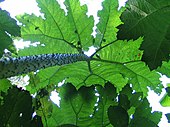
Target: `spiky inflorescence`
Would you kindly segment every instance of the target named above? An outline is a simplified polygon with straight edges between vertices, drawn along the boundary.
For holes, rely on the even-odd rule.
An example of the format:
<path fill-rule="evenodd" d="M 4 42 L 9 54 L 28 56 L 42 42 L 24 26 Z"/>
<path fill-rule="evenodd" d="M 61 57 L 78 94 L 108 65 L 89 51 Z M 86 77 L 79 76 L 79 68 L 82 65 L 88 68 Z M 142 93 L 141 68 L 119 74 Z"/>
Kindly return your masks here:
<path fill-rule="evenodd" d="M 1 58 L 0 61 L 0 79 L 7 78 L 21 74 L 25 74 L 32 71 L 36 71 L 45 68 L 57 65 L 61 65 L 73 63 L 79 61 L 88 61 L 90 58 L 84 54 L 40 54 L 42 55 L 26 56 L 19 57 L 13 58 Z"/>

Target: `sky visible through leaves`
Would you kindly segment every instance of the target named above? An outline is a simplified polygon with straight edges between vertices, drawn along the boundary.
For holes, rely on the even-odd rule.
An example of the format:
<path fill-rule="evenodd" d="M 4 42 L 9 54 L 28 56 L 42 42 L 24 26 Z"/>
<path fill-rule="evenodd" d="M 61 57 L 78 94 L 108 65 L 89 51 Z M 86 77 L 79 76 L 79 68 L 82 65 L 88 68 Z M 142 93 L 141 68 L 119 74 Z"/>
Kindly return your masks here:
<path fill-rule="evenodd" d="M 0 5 L 4 9 L 10 12 L 11 16 L 14 17 L 17 15 L 18 15 L 24 12 L 31 14 L 32 12 L 36 14 L 37 15 L 39 15 L 40 14 L 36 4 L 34 0 L 23 0 L 21 1 L 17 0 L 19 1 L 11 0 L 6 0 L 6 4 L 4 1 L 3 5 Z M 158 111 L 162 110 L 160 111 L 165 111 L 165 113 L 170 112 L 170 109 L 166 108 L 159 107 L 161 106 L 158 103 L 160 97 L 161 99 L 161 96 L 159 97 L 151 91 L 149 94 L 148 100 L 149 98 L 150 102 L 154 109 L 152 109 Z M 91 11 L 90 9 L 88 14 L 92 14 L 96 16 L 97 13 L 93 10 L 95 8 L 92 6 L 95 2 L 93 4 L 89 4 L 89 7 L 93 8 L 92 9 Z M 164 116 L 163 119 L 160 124 L 161 127 L 166 126 L 169 124 L 165 125 L 166 119 Z M 23 47 L 23 45 L 21 47 L 21 41 L 15 41 L 16 45 L 18 45 L 19 48 Z M 100 4 L 95 6 L 99 8 L 96 8 L 97 11 L 97 9 L 101 9 L 101 5 Z M 158 98 L 157 101 L 158 102 L 154 102 L 152 98 L 156 98 L 154 97 Z M 13 8 L 13 3 L 12 2 L 17 3 L 19 4 L 15 4 L 15 9 Z M 120 0 L 122 4 L 123 3 L 125 2 Z M 96 17 L 96 23 L 98 19 L 97 17 Z M 29 43 L 29 42 L 27 44 L 23 44 L 29 46 L 28 45 Z M 10 4 L 11 2 L 12 4 L 11 4 L 12 6 L 10 6 Z M 170 82 L 170 80 L 166 80 L 169 82 Z M 167 78 L 162 79 L 164 80 Z M 29 5 L 30 5 L 30 6 L 27 6 Z M 31 6 L 31 10 L 30 7 Z M 82 1 L 83 3 L 83 0 Z M 158 106 L 155 106 L 156 105 Z"/>

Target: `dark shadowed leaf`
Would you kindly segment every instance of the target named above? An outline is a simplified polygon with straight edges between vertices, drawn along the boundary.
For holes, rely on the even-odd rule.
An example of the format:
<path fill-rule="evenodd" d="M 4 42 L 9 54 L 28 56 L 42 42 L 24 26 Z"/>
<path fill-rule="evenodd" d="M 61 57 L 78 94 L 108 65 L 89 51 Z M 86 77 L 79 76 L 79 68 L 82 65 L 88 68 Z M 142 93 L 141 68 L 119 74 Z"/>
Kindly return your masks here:
<path fill-rule="evenodd" d="M 136 39 L 140 36 L 144 36 L 144 41 L 141 48 L 144 49 L 144 53 L 143 60 L 148 64 L 151 69 L 157 68 L 161 63 L 164 60 L 169 60 L 170 48 L 170 15 L 170 1 L 164 0 L 129 0 L 128 3 L 126 11 L 122 14 L 121 18 L 124 23 L 125 24 L 119 27 L 120 31 L 118 33 L 118 38 L 121 39 Z"/>
<path fill-rule="evenodd" d="M 78 126 L 71 124 L 65 124 L 61 125 L 56 127 L 78 127 Z"/>
<path fill-rule="evenodd" d="M 97 93 L 99 94 L 99 99 L 97 103 L 96 104 L 93 117 L 93 124 L 95 124 L 97 126 L 105 126 L 110 124 L 108 117 L 108 114 L 107 114 L 109 106 L 112 105 L 117 105 L 116 98 L 117 96 L 116 89 L 113 84 L 112 84 L 108 82 L 108 83 L 105 84 L 104 88 L 100 86 L 96 86 Z"/>
<path fill-rule="evenodd" d="M 31 125 L 31 121 L 33 112 L 32 103 L 32 98 L 28 92 L 17 88 L 15 87 L 9 89 L 7 94 L 2 95 L 3 99 L 0 106 L 0 114 L 1 118 L 0 121 L 0 125 L 5 126 L 29 126 Z"/>
<path fill-rule="evenodd" d="M 35 115 L 32 121 L 32 125 L 30 126 L 35 127 L 43 127 L 43 124 L 40 116 L 36 115 Z"/>
<path fill-rule="evenodd" d="M 123 108 L 119 106 L 110 106 L 108 110 L 108 116 L 111 124 L 115 127 L 127 127 L 128 125 L 129 117 L 127 111 Z"/>
<path fill-rule="evenodd" d="M 130 107 L 130 101 L 128 100 L 128 96 L 124 94 L 120 94 L 118 97 L 119 106 L 125 109 L 126 110 L 128 110 Z"/>
<path fill-rule="evenodd" d="M 169 98 L 170 96 L 170 87 L 166 87 L 165 89 L 167 94 L 168 94 Z"/>
<path fill-rule="evenodd" d="M 15 47 L 12 46 L 12 38 L 10 37 L 15 36 L 20 36 L 20 27 L 16 24 L 16 20 L 15 20 L 11 18 L 9 13 L 7 11 L 3 10 L 0 7 L 0 56 L 1 58 L 4 50 L 5 49 L 11 50 Z"/>
<path fill-rule="evenodd" d="M 170 113 L 166 114 L 165 114 L 168 120 L 168 123 L 170 123 Z"/>

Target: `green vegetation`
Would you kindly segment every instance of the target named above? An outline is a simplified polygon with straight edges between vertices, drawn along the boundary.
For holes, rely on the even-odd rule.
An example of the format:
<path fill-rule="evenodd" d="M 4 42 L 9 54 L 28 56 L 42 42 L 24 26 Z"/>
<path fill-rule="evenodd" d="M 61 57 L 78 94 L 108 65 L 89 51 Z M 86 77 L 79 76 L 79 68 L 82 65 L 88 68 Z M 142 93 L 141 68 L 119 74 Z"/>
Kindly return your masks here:
<path fill-rule="evenodd" d="M 12 85 L 8 79 L 0 79 L 0 125 L 12 127 L 14 126 L 55 127 L 74 127 L 78 126 L 83 127 L 112 127 L 110 126 L 119 127 L 153 127 L 157 126 L 163 113 L 157 111 L 153 112 L 146 97 L 148 96 L 148 88 L 155 91 L 158 95 L 162 92 L 163 87 L 159 79 L 161 75 L 158 73 L 164 74 L 170 77 L 170 47 L 170 2 L 159 0 L 129 0 L 124 8 L 118 9 L 118 0 L 106 0 L 102 3 L 103 9 L 97 12 L 100 19 L 96 31 L 96 37 L 92 36 L 94 22 L 94 18 L 86 16 L 87 10 L 87 5 L 80 6 L 79 0 L 65 0 L 64 4 L 66 5 L 67 13 L 62 9 L 56 0 L 36 0 L 41 11 L 44 15 L 44 17 L 26 14 L 15 17 L 22 24 L 18 26 L 15 20 L 11 18 L 5 10 L 0 10 L 0 56 L 3 56 L 3 50 L 8 48 L 12 53 L 12 57 L 23 58 L 23 56 L 58 53 L 67 54 L 83 54 L 91 46 L 96 47 L 96 52 L 84 60 L 75 58 L 76 63 L 68 62 L 69 64 L 58 66 L 53 66 L 40 70 L 36 73 L 27 73 L 30 78 L 25 90 Z M 40 42 L 36 47 L 32 46 L 22 49 L 18 53 L 13 45 L 12 40 L 17 37 L 21 38 L 25 41 Z M 61 99 L 59 105 L 54 104 L 50 99 L 51 91 L 57 91 Z M 23 64 L 21 59 L 19 63 L 21 70 L 17 69 L 18 74 L 25 75 L 27 64 Z M 4 70 L 14 69 L 0 63 L 0 78 L 4 73 L 8 76 Z M 47 62 L 43 62 L 44 59 L 40 57 L 39 62 L 33 61 L 35 66 L 46 66 Z M 64 85 L 60 86 L 57 84 L 64 81 Z M 167 96 L 169 96 L 169 91 L 167 87 Z M 166 115 L 170 122 L 169 114 Z M 10 67 L 14 64 L 10 61 Z M 163 105 L 167 105 L 164 99 Z M 3 59 L 12 59 L 14 58 L 1 58 Z"/>

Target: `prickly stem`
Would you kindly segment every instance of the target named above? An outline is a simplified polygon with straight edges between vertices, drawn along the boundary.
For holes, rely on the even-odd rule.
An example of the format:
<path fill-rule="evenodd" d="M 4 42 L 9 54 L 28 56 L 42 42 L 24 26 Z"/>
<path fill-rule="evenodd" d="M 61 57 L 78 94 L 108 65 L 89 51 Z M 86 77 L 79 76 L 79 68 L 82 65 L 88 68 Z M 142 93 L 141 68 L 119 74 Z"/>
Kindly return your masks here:
<path fill-rule="evenodd" d="M 45 68 L 57 65 L 61 65 L 73 63 L 79 61 L 88 61 L 90 58 L 84 54 L 40 54 L 42 55 L 26 56 L 11 58 L 1 58 L 0 61 L 0 79 L 7 78 L 21 74 L 25 74 L 30 72 L 39 70 Z"/>

